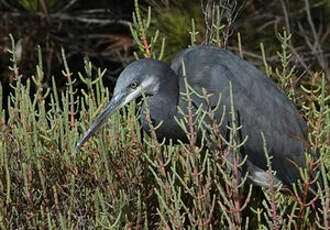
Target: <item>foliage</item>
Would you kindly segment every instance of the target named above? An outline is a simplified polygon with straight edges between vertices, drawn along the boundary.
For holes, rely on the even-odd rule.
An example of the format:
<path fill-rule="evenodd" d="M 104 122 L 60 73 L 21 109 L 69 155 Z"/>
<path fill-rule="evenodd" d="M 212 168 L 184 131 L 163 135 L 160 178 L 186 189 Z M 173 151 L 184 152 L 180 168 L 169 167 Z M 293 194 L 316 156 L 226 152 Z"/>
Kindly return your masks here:
<path fill-rule="evenodd" d="M 54 0 L 47 0 L 43 1 L 37 0 L 18 0 L 19 4 L 25 9 L 30 12 L 46 11 L 47 12 L 52 9 L 55 5 L 56 1 Z"/>
<path fill-rule="evenodd" d="M 276 52 L 280 47 L 275 36 L 285 27 L 288 33 L 293 35 L 288 48 L 293 54 L 291 61 L 299 72 L 305 71 L 309 74 L 302 76 L 306 80 L 321 68 L 327 72 L 326 77 L 329 82 L 329 71 L 330 39 L 329 16 L 330 12 L 329 1 L 323 0 L 273 1 L 267 4 L 259 0 L 232 0 L 157 0 L 140 1 L 141 15 L 148 12 L 148 6 L 152 5 L 152 16 L 148 31 L 154 32 L 159 29 L 158 38 L 160 42 L 165 36 L 167 47 L 162 59 L 168 62 L 180 50 L 190 45 L 190 35 L 186 32 L 191 31 L 193 18 L 197 33 L 196 43 L 211 43 L 214 34 L 210 33 L 213 26 L 223 26 L 221 43 L 231 50 L 237 50 L 238 39 L 235 32 L 239 31 L 244 43 L 244 48 L 241 53 L 248 60 L 258 66 L 262 66 L 262 58 L 259 54 L 259 42 L 265 43 L 267 59 L 272 66 L 281 64 Z M 11 33 L 21 40 L 22 54 L 20 61 L 20 68 L 24 71 L 23 80 L 32 74 L 35 67 L 33 63 L 37 62 L 35 47 L 41 44 L 44 59 L 45 87 L 52 85 L 51 75 L 59 75 L 61 68 L 61 47 L 65 48 L 71 69 L 76 72 L 83 68 L 81 60 L 84 56 L 88 56 L 95 66 L 100 66 L 104 68 L 111 66 L 105 78 L 105 84 L 113 84 L 121 69 L 135 58 L 133 54 L 136 49 L 135 43 L 130 34 L 129 26 L 133 20 L 131 16 L 134 9 L 134 1 L 113 1 L 101 0 L 94 2 L 83 0 L 17 0 L 1 0 L 0 5 L 1 14 L 0 25 L 0 75 L 1 83 L 6 84 L 12 80 L 7 70 L 8 58 L 5 51 L 10 45 L 7 35 Z M 216 25 L 211 22 L 216 20 L 217 9 L 212 6 L 220 4 L 220 24 Z M 63 82 L 55 80 L 59 89 L 65 89 Z M 161 42 L 154 47 L 157 54 L 161 49 Z M 77 79 L 77 86 L 85 86 Z M 10 92 L 5 88 L 4 92 L 7 96 Z"/>
<path fill-rule="evenodd" d="M 237 142 L 236 133 L 241 127 L 236 126 L 234 112 L 232 112 L 232 133 L 228 144 L 230 148 L 224 152 L 219 145 L 215 153 L 203 152 L 195 147 L 194 134 L 202 127 L 211 131 L 215 144 L 226 140 L 212 127 L 203 126 L 203 116 L 212 119 L 212 110 L 207 111 L 199 110 L 198 114 L 192 114 L 189 109 L 183 120 L 178 121 L 190 139 L 190 144 L 175 146 L 157 142 L 154 131 L 150 138 L 146 137 L 142 139 L 138 119 L 135 113 L 136 104 L 132 103 L 120 113 L 114 115 L 99 135 L 85 145 L 81 153 L 76 158 L 71 155 L 78 137 L 78 130 L 83 132 L 103 106 L 109 99 L 109 95 L 102 83 L 103 71 L 99 70 L 97 76 L 93 77 L 89 62 L 85 62 L 87 73 L 78 75 L 89 85 L 81 98 L 73 95 L 69 66 L 65 66 L 64 76 L 69 84 L 66 90 L 58 95 L 55 83 L 51 92 L 42 90 L 42 61 L 40 55 L 34 79 L 23 85 L 14 57 L 12 69 L 15 78 L 14 93 L 8 100 L 8 118 L 1 106 L 2 132 L 0 138 L 1 158 L 1 212 L 2 228 L 66 228 L 139 229 L 168 229 L 172 228 L 207 229 L 228 227 L 228 229 L 292 229 L 299 228 L 311 229 L 328 226 L 327 214 L 329 210 L 329 187 L 319 193 L 323 204 L 319 215 L 309 202 L 300 207 L 298 198 L 303 199 L 303 194 L 297 193 L 297 200 L 285 196 L 272 188 L 265 190 L 265 201 L 259 202 L 257 208 L 251 209 L 253 189 L 246 186 L 246 175 L 238 175 L 239 169 L 246 159 L 239 159 L 238 150 L 244 143 Z M 328 147 L 324 141 L 324 130 L 321 135 L 311 133 L 319 146 L 314 146 L 324 152 Z M 79 105 L 81 119 L 75 120 L 72 99 Z M 325 87 L 318 90 L 321 96 L 313 99 L 324 105 Z M 189 103 L 192 94 L 197 93 L 187 86 L 184 96 Z M 32 84 L 40 89 L 30 98 Z M 321 172 L 324 182 L 328 180 L 322 163 Z M 207 104 L 208 96 L 205 91 L 202 96 Z M 45 104 L 45 97 L 50 97 L 50 105 Z M 235 111 L 233 98 L 230 110 Z M 230 160 L 229 155 L 234 153 L 234 158 Z M 149 122 L 153 130 L 158 129 Z M 314 108 L 307 103 L 306 108 Z M 321 121 L 327 128 L 327 122 Z M 269 173 L 273 175 L 270 167 Z"/>
<path fill-rule="evenodd" d="M 193 19 L 196 25 L 196 29 L 201 34 L 195 37 L 199 44 L 204 39 L 201 35 L 205 32 L 203 20 L 200 13 L 200 9 L 199 5 L 194 4 L 190 4 L 186 2 L 186 4 L 182 3 L 175 3 L 180 5 L 182 7 L 172 7 L 166 8 L 162 7 L 154 8 L 154 12 L 156 12 L 152 29 L 161 31 L 162 36 L 166 37 L 167 47 L 166 53 L 165 60 L 170 60 L 181 50 L 189 45 L 190 45 L 190 37 L 188 32 L 191 31 L 192 19 Z"/>
<path fill-rule="evenodd" d="M 158 56 L 156 56 L 156 48 L 155 48 L 157 44 L 159 36 L 159 30 L 156 30 L 152 37 L 149 34 L 149 29 L 151 21 L 151 7 L 148 7 L 147 19 L 142 19 L 140 9 L 138 4 L 138 0 L 135 0 L 135 13 L 133 13 L 133 25 L 130 25 L 131 34 L 136 42 L 140 52 L 145 56 L 143 57 L 158 59 L 158 60 L 162 60 L 164 52 L 165 42 L 165 38 L 162 39 L 162 42 Z M 138 59 L 139 59 L 138 53 L 134 52 L 134 56 Z M 150 39 L 150 41 L 147 40 Z"/>
<path fill-rule="evenodd" d="M 247 185 L 246 176 L 239 173 L 246 159 L 240 157 L 239 150 L 245 141 L 237 139 L 237 132 L 242 127 L 237 125 L 235 114 L 235 98 L 231 98 L 232 123 L 227 127 L 231 130 L 229 139 L 222 137 L 217 129 L 222 123 L 213 123 L 209 126 L 202 121 L 206 118 L 212 121 L 214 111 L 219 108 L 199 109 L 196 114 L 191 112 L 191 98 L 196 92 L 187 84 L 183 96 L 190 105 L 183 119 L 177 121 L 189 138 L 190 144 L 166 145 L 157 141 L 155 128 L 150 121 L 151 137 L 141 132 L 137 110 L 138 104 L 132 103 L 120 112 L 114 114 L 97 136 L 86 143 L 77 157 L 72 156 L 76 142 L 110 98 L 109 91 L 103 84 L 105 70 L 93 70 L 91 62 L 85 60 L 85 72 L 77 74 L 86 87 L 76 94 L 73 75 L 62 49 L 63 76 L 52 77 L 52 89 L 44 89 L 44 61 L 39 47 L 35 73 L 24 82 L 15 54 L 16 43 L 11 36 L 11 55 L 12 95 L 3 98 L 3 89 L 0 85 L 0 191 L 0 229 L 87 229 L 290 229 L 329 229 L 330 200 L 329 175 L 325 170 L 329 165 L 329 127 L 330 121 L 329 102 L 330 98 L 325 75 L 317 72 L 311 78 L 311 84 L 304 85 L 301 89 L 292 84 L 292 67 L 288 64 L 290 57 L 286 49 L 286 39 L 280 39 L 283 48 L 279 53 L 281 65 L 277 68 L 270 68 L 265 54 L 265 67 L 269 74 L 277 80 L 292 100 L 298 104 L 308 123 L 308 141 L 313 153 L 308 159 L 308 169 L 302 171 L 302 181 L 291 189 L 292 196 L 280 192 L 277 184 L 261 191 L 262 196 L 258 196 L 258 188 Z M 152 56 L 153 52 L 146 52 L 156 35 L 148 30 L 149 19 L 135 13 L 136 19 L 131 31 L 140 42 L 138 56 Z M 318 175 L 324 186 L 318 190 L 318 196 L 310 200 L 305 192 Z M 199 130 L 204 134 L 203 145 L 215 144 L 215 152 L 196 147 L 195 135 Z M 68 84 L 59 92 L 54 77 L 62 79 Z M 268 160 L 270 180 L 274 174 L 267 151 L 267 140 L 265 140 L 265 154 Z M 200 97 L 208 104 L 209 95 L 204 91 Z M 205 132 L 210 132 L 212 143 L 208 143 Z M 226 141 L 229 149 L 222 149 L 221 143 Z M 159 56 L 158 47 L 154 51 L 155 58 Z M 318 160 L 317 153 L 328 162 Z M 220 45 L 220 37 L 212 42 Z M 292 36 L 283 32 L 282 38 Z M 194 32 L 190 41 L 196 41 Z M 313 205 L 320 202 L 319 209 Z"/>

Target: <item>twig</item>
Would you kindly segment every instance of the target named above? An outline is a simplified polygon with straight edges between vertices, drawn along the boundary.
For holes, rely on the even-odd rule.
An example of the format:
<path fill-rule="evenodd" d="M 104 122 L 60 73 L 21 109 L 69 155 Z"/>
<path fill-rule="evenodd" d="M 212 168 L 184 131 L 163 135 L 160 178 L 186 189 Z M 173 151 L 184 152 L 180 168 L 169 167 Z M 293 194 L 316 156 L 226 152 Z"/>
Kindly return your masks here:
<path fill-rule="evenodd" d="M 45 0 L 39 0 L 39 2 L 41 6 L 44 13 L 45 14 L 48 16 L 48 12 L 46 2 L 45 4 Z"/>
<path fill-rule="evenodd" d="M 75 12 L 75 14 L 80 16 L 76 16 L 71 14 L 58 12 L 47 15 L 45 13 L 39 12 L 37 13 L 19 12 L 18 11 L 13 9 L 13 12 L 8 12 L 0 11 L 1 15 L 5 13 L 13 17 L 39 17 L 43 18 L 47 17 L 51 20 L 58 20 L 80 22 L 90 24 L 95 24 L 105 26 L 105 25 L 114 24 L 120 24 L 129 27 L 131 24 L 131 22 L 126 20 L 108 19 L 108 17 L 104 16 L 103 17 L 105 18 L 99 18 L 101 17 L 94 14 L 98 14 L 102 11 L 100 10 L 95 10 L 87 11 Z M 87 12 L 87 15 L 83 16 L 83 12 Z M 5 0 L 0 0 L 3 1 Z"/>
<path fill-rule="evenodd" d="M 54 14 L 50 14 L 49 17 L 53 19 L 67 20 L 72 21 L 76 21 L 91 24 L 107 25 L 110 24 L 121 24 L 126 26 L 130 26 L 131 24 L 131 22 L 124 20 L 106 19 L 100 19 L 87 17 L 79 16 L 74 16 L 67 14 L 60 13 L 56 13 Z M 40 13 L 39 14 L 40 16 Z"/>
<path fill-rule="evenodd" d="M 66 69 L 62 72 L 65 77 L 67 77 L 68 81 L 70 102 L 69 101 L 70 107 L 70 123 L 72 130 L 75 126 L 75 121 L 74 114 L 75 116 L 74 106 L 75 102 L 74 101 L 74 96 L 73 87 L 74 81 L 72 81 L 72 77 L 71 79 L 72 74 L 69 68 L 67 63 L 64 49 L 62 48 L 61 50 L 63 62 L 64 64 L 64 69 Z"/>
<path fill-rule="evenodd" d="M 58 11 L 59 13 L 63 12 L 67 10 L 77 2 L 79 0 L 72 0 L 68 2 L 63 8 Z"/>

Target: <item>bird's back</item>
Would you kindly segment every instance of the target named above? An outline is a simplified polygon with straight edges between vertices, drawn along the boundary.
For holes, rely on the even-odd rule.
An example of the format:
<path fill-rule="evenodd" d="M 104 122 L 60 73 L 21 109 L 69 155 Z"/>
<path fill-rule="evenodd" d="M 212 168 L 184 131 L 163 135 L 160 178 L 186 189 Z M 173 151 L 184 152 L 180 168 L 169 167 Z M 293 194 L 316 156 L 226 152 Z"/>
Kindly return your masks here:
<path fill-rule="evenodd" d="M 209 46 L 196 46 L 185 50 L 178 54 L 173 61 L 171 67 L 180 77 L 180 90 L 183 91 L 184 87 L 184 82 L 182 77 L 182 60 L 184 63 L 188 82 L 195 89 L 201 93 L 201 89 L 205 88 L 207 92 L 216 95 L 222 93 L 221 105 L 230 106 L 229 83 L 231 81 L 234 100 L 234 106 L 239 118 L 239 122 L 243 127 L 241 135 L 244 136 L 248 135 L 248 140 L 244 148 L 244 152 L 249 155 L 249 160 L 259 167 L 265 170 L 266 162 L 261 135 L 262 131 L 265 135 L 269 154 L 273 155 L 272 165 L 274 169 L 278 171 L 279 177 L 287 183 L 295 181 L 300 175 L 296 167 L 292 162 L 300 166 L 305 166 L 304 143 L 306 136 L 306 126 L 305 122 L 298 112 L 294 105 L 286 96 L 272 81 L 253 66 L 230 52 L 220 48 Z M 230 114 L 227 112 L 224 127 L 230 122 Z M 215 95 L 211 100 L 211 105 L 215 106 L 218 100 Z M 204 103 L 197 97 L 193 97 L 198 103 Z M 226 129 L 222 128 L 222 134 L 225 134 Z M 220 119 L 220 110 L 216 117 Z M 182 100 L 180 104 L 185 104 Z"/>

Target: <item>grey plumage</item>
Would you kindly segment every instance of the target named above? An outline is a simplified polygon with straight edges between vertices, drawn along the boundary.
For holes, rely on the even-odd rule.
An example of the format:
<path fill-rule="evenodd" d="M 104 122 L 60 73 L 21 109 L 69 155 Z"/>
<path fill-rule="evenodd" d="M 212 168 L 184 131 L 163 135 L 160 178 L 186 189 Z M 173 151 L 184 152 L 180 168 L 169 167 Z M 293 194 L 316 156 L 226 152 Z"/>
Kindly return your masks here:
<path fill-rule="evenodd" d="M 299 171 L 295 166 L 305 167 L 305 154 L 306 124 L 295 107 L 270 79 L 250 64 L 230 52 L 220 48 L 209 46 L 196 46 L 184 50 L 175 57 L 171 65 L 152 59 L 144 59 L 136 61 L 127 66 L 118 78 L 112 99 L 107 107 L 103 110 L 89 130 L 85 133 L 83 138 L 78 142 L 75 152 L 79 149 L 103 122 L 117 110 L 132 100 L 142 95 L 143 90 L 148 97 L 148 103 L 152 120 L 156 123 L 163 121 L 162 125 L 156 132 L 158 139 L 165 138 L 187 142 L 187 137 L 175 121 L 174 116 L 179 117 L 177 106 L 186 111 L 187 105 L 180 95 L 180 91 L 184 91 L 184 82 L 182 77 L 182 61 L 184 62 L 188 84 L 201 94 L 203 88 L 215 96 L 210 99 L 211 106 L 215 106 L 218 100 L 217 95 L 222 94 L 221 105 L 230 106 L 229 87 L 231 81 L 235 109 L 239 117 L 239 123 L 244 126 L 241 131 L 242 136 L 249 136 L 247 141 L 242 150 L 242 154 L 248 154 L 248 168 L 251 180 L 260 185 L 265 185 L 257 181 L 264 180 L 266 166 L 266 162 L 261 135 L 262 130 L 267 141 L 268 153 L 273 156 L 272 167 L 277 173 L 277 178 L 286 184 L 294 183 L 300 176 Z M 193 102 L 196 108 L 204 101 L 196 96 L 193 96 Z M 141 125 L 148 133 L 148 125 L 142 115 Z M 216 119 L 220 119 L 222 112 L 221 108 L 215 115 Z M 221 128 L 222 135 L 226 135 L 227 130 L 224 124 Z M 230 116 L 226 115 L 224 123 L 230 123 Z"/>

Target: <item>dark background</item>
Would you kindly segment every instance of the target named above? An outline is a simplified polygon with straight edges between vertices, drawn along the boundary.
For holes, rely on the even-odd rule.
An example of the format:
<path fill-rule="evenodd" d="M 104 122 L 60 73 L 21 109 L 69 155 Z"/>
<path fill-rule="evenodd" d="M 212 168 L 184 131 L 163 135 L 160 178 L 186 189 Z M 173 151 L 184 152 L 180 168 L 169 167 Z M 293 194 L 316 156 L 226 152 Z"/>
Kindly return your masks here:
<path fill-rule="evenodd" d="M 73 78 L 77 78 L 76 88 L 83 87 L 78 78 L 77 72 L 83 72 L 83 59 L 87 58 L 92 61 L 94 68 L 108 68 L 104 81 L 106 86 L 112 87 L 120 71 L 129 63 L 134 60 L 133 51 L 137 49 L 130 33 L 129 27 L 134 9 L 134 0 L 99 0 L 95 1 L 75 0 L 0 0 L 0 78 L 5 90 L 5 96 L 9 93 L 8 83 L 13 82 L 12 73 L 7 69 L 10 64 L 9 55 L 6 51 L 11 46 L 8 34 L 12 33 L 22 51 L 18 56 L 19 70 L 25 80 L 35 74 L 38 54 L 36 47 L 40 44 L 42 51 L 45 76 L 44 83 L 44 88 L 51 87 L 51 76 L 55 76 L 58 89 L 64 89 L 66 80 L 61 73 L 63 66 L 61 56 L 61 46 L 65 49 L 70 69 L 73 74 Z M 261 68 L 263 67 L 259 42 L 264 43 L 269 63 L 276 66 L 280 61 L 275 52 L 281 49 L 277 36 L 277 31 L 282 32 L 283 28 L 294 34 L 290 48 L 294 55 L 291 66 L 295 65 L 297 69 L 297 78 L 303 76 L 308 81 L 313 71 L 326 71 L 329 80 L 330 32 L 330 3 L 326 0 L 309 1 L 303 0 L 288 1 L 282 0 L 269 1 L 255 0 L 238 1 L 182 0 L 139 0 L 140 8 L 145 15 L 148 6 L 152 6 L 152 20 L 151 31 L 158 29 L 161 37 L 166 37 L 166 46 L 164 60 L 169 61 L 181 49 L 188 47 L 190 43 L 191 18 L 195 18 L 198 34 L 197 43 L 206 43 L 209 35 L 205 28 L 205 23 L 209 18 L 205 18 L 201 9 L 207 4 L 219 3 L 222 7 L 222 24 L 226 25 L 228 40 L 225 45 L 227 49 L 237 52 L 237 32 L 241 33 L 244 58 Z"/>

